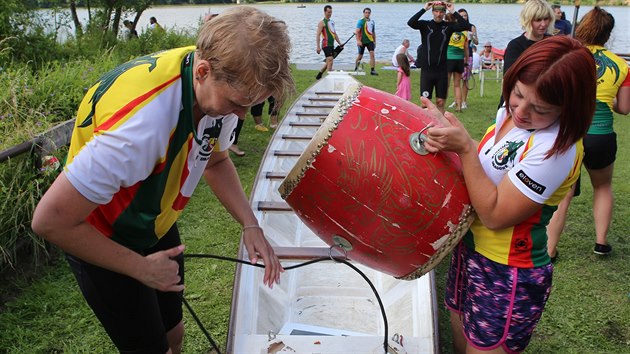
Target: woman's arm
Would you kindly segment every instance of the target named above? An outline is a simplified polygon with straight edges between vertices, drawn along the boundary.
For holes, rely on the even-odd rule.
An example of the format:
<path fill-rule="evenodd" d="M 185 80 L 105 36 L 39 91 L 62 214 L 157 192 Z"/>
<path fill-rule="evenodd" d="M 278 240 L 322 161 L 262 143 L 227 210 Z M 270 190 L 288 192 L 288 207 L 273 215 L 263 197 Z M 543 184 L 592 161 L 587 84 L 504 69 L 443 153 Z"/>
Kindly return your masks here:
<path fill-rule="evenodd" d="M 429 152 L 436 153 L 440 151 L 452 151 L 458 154 L 462 163 L 464 178 L 472 205 L 481 221 L 488 229 L 497 230 L 516 225 L 528 218 L 541 208 L 541 204 L 536 203 L 519 191 L 507 175 L 496 186 L 486 174 L 477 154 L 477 144 L 470 136 L 459 120 L 451 112 L 446 112 L 443 117 L 437 108 L 428 99 L 421 97 L 422 103 L 427 106 L 432 116 L 443 123 L 441 127 L 433 127 L 427 130 L 427 139 L 424 146 Z"/>
<path fill-rule="evenodd" d="M 623 115 L 627 115 L 630 111 L 630 81 L 630 73 L 627 79 L 628 85 L 620 87 L 617 93 L 615 101 L 613 107 L 614 111 L 618 113 Z"/>
<path fill-rule="evenodd" d="M 260 255 L 265 265 L 264 283 L 271 287 L 279 281 L 280 274 L 283 270 L 281 265 L 271 246 L 265 237 L 262 229 L 258 227 L 258 222 L 250 206 L 242 187 L 235 167 L 226 150 L 213 152 L 205 168 L 204 175 L 206 181 L 225 208 L 243 227 L 243 242 L 247 250 L 251 262 L 256 263 Z"/>

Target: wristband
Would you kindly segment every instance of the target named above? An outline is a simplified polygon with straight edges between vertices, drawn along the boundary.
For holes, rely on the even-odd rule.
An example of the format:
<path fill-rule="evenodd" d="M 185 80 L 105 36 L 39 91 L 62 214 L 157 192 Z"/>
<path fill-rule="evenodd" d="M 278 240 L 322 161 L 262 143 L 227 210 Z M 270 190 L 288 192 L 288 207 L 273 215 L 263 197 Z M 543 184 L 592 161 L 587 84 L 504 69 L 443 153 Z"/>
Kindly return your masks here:
<path fill-rule="evenodd" d="M 243 226 L 242 230 L 245 231 L 247 229 L 256 228 L 262 231 L 264 230 L 258 225 L 245 225 L 247 226 Z"/>

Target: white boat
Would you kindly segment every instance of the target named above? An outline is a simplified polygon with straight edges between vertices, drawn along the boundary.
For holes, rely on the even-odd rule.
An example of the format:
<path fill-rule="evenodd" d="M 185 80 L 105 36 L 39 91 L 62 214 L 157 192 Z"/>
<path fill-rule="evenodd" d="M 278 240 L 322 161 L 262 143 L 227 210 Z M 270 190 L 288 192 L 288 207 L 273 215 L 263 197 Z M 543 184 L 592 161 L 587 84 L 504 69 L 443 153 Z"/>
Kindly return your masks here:
<path fill-rule="evenodd" d="M 384 346 L 386 329 L 377 298 L 366 281 L 356 272 L 346 265 L 330 260 L 283 272 L 280 283 L 271 289 L 262 284 L 263 269 L 238 264 L 235 280 L 227 347 L 227 353 L 244 354 L 301 353 L 357 353 L 368 354 L 385 352 Z M 317 130 L 348 86 L 357 82 L 353 77 L 344 72 L 331 72 L 308 89 L 294 102 L 274 134 L 261 163 L 250 198 L 251 204 L 261 225 L 285 267 L 310 259 L 329 256 L 330 248 L 305 226 L 280 196 L 278 189 L 287 173 L 291 170 Z M 387 342 L 389 353 L 438 353 L 437 307 L 433 271 L 414 281 L 398 280 L 391 276 L 354 263 L 371 280 L 382 301 L 387 318 Z M 246 253 L 241 244 L 238 258 L 247 259 Z"/>

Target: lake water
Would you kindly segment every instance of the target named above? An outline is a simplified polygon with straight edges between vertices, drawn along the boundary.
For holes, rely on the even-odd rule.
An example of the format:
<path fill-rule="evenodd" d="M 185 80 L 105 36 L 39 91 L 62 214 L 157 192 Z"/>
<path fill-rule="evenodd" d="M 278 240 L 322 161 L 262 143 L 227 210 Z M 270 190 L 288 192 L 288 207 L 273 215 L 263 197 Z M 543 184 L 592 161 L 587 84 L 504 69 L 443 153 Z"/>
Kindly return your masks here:
<path fill-rule="evenodd" d="M 352 35 L 357 21 L 362 17 L 362 11 L 365 6 L 372 8 L 372 18 L 376 24 L 377 46 L 375 53 L 378 61 L 389 62 L 394 51 L 404 38 L 411 40 L 411 50 L 415 57 L 415 49 L 420 43 L 420 32 L 407 27 L 407 20 L 421 8 L 424 4 L 391 3 L 357 4 L 353 3 L 333 3 L 333 17 L 337 32 L 343 42 Z M 306 8 L 299 8 L 294 4 L 252 5 L 288 23 L 293 49 L 291 59 L 293 63 L 310 63 L 321 62 L 324 54 L 317 55 L 315 51 L 315 40 L 317 24 L 322 19 L 324 4 L 306 4 Z M 471 22 L 477 27 L 480 45 L 487 41 L 492 42 L 493 46 L 504 49 L 509 41 L 522 33 L 519 22 L 519 14 L 522 8 L 521 4 L 464 4 L 455 8 L 464 8 L 468 11 Z M 210 10 L 215 13 L 221 13 L 230 7 L 239 5 L 214 5 L 210 8 L 206 6 L 171 6 L 151 8 L 144 12 L 139 22 L 138 32 L 146 30 L 151 16 L 155 16 L 160 24 L 166 28 L 196 29 L 201 18 Z M 630 53 L 630 7 L 603 7 L 615 17 L 616 25 L 607 46 L 616 53 Z M 354 39 L 349 42 L 350 46 L 340 54 L 336 61 L 344 63 L 353 63 L 356 53 Z M 567 19 L 572 20 L 574 12 L 574 6 L 563 6 Z M 583 6 L 579 10 L 579 19 L 593 7 Z M 79 10 L 80 18 L 86 19 L 88 13 L 84 10 Z M 432 14 L 426 13 L 421 19 L 430 19 Z"/>

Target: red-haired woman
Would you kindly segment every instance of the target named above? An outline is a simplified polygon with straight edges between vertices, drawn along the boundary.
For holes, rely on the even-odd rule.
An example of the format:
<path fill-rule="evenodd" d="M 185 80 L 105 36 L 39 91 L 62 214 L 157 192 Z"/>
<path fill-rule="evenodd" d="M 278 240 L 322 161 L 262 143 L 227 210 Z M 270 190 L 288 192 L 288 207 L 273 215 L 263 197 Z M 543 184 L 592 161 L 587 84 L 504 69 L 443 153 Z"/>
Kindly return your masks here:
<path fill-rule="evenodd" d="M 456 352 L 485 351 L 513 353 L 524 351 L 541 316 L 550 292 L 553 267 L 546 248 L 546 226 L 558 204 L 578 177 L 582 154 L 582 139 L 590 125 L 595 106 L 595 63 L 590 52 L 576 40 L 563 36 L 546 39 L 534 44 L 521 55 L 504 77 L 503 89 L 506 105 L 498 111 L 495 124 L 488 129 L 480 143 L 475 142 L 455 116 L 448 112 L 443 116 L 431 105 L 430 112 L 442 121 L 442 126 L 428 129 L 425 146 L 429 152 L 452 151 L 460 155 L 465 181 L 477 218 L 459 246 L 453 252 L 446 289 L 445 303 L 451 311 L 451 321 Z M 430 105 L 427 99 L 422 104 Z"/>
<path fill-rule="evenodd" d="M 594 253 L 601 255 L 607 255 L 612 251 L 612 247 L 608 244 L 607 236 L 612 218 L 613 206 L 612 177 L 617 148 L 616 135 L 613 129 L 613 111 L 626 116 L 630 111 L 630 74 L 627 62 L 611 52 L 604 47 L 614 27 L 615 21 L 612 15 L 599 7 L 595 7 L 585 15 L 576 30 L 575 38 L 582 42 L 593 54 L 597 65 L 597 102 L 596 109 L 592 124 L 584 140 L 585 153 L 584 164 L 589 175 L 593 190 L 593 210 L 596 239 L 594 249 Z M 550 256 L 554 259 L 557 255 L 557 247 L 565 222 L 568 209 L 573 193 L 564 199 L 548 226 L 548 247 Z"/>

